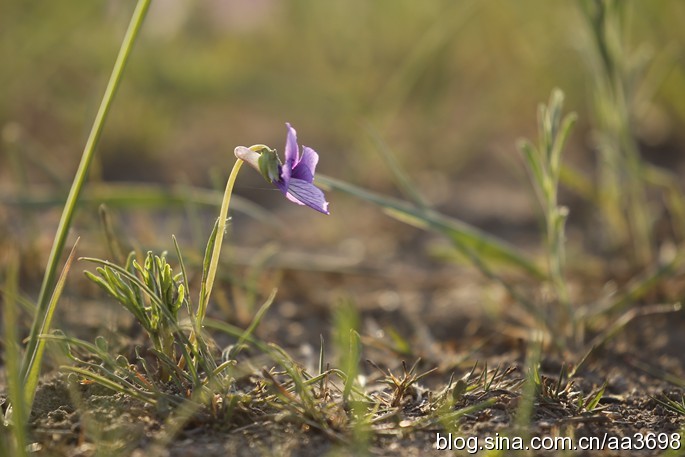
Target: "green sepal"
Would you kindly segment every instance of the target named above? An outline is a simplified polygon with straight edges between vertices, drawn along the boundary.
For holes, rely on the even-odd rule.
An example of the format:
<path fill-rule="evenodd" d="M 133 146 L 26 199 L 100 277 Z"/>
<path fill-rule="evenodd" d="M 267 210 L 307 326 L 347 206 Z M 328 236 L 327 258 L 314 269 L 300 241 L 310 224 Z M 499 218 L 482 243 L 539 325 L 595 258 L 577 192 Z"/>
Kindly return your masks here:
<path fill-rule="evenodd" d="M 260 156 L 258 160 L 259 170 L 263 177 L 270 183 L 278 181 L 280 177 L 279 167 L 282 165 L 276 151 L 266 147 L 263 147 L 260 152 Z"/>

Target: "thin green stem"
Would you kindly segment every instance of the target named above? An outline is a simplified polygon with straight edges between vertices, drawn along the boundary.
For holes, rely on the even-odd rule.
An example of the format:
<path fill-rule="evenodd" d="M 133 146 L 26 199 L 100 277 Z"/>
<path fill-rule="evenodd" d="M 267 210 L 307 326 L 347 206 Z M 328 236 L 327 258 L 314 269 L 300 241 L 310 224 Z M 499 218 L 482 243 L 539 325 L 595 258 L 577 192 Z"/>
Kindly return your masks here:
<path fill-rule="evenodd" d="M 78 199 L 80 195 L 97 145 L 108 113 L 121 79 L 135 40 L 140 30 L 143 20 L 152 0 L 139 0 L 124 38 L 101 103 L 94 121 L 88 138 L 60 220 L 50 254 L 37 302 L 37 309 L 32 326 L 22 366 L 22 377 L 26 377 L 33 363 L 40 364 L 41 360 L 35 360 L 34 355 L 38 345 L 39 336 L 45 317 L 55 284 L 58 265 L 72 221 Z"/>
<path fill-rule="evenodd" d="M 225 231 L 230 201 L 234 185 L 239 171 L 243 163 L 243 160 L 237 159 L 230 174 L 226 187 L 220 210 L 217 228 L 217 235 L 214 243 L 207 275 L 206 285 L 198 307 L 197 318 L 197 323 L 201 326 L 204 319 L 216 274 L 222 245 L 223 237 Z"/>

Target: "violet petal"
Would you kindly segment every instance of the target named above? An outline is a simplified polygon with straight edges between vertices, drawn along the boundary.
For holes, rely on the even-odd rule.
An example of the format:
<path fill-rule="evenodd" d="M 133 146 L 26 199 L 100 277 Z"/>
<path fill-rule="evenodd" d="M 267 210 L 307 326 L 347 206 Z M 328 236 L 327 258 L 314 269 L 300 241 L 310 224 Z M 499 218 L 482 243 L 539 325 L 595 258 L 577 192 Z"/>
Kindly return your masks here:
<path fill-rule="evenodd" d="M 295 129 L 287 122 L 286 125 L 288 131 L 284 154 L 285 156 L 285 161 L 281 168 L 281 178 L 287 186 L 290 179 L 293 167 L 296 165 L 299 159 L 299 147 L 297 143 L 297 134 Z"/>
<path fill-rule="evenodd" d="M 302 155 L 299 161 L 292 170 L 291 177 L 303 180 L 311 183 L 314 177 L 315 171 L 319 158 L 318 154 L 311 148 L 303 146 L 303 150 Z"/>
<path fill-rule="evenodd" d="M 328 203 L 325 199 L 323 191 L 311 183 L 297 178 L 292 178 L 285 194 L 287 198 L 296 203 L 307 206 L 320 212 L 325 214 L 329 214 L 328 207 Z"/>

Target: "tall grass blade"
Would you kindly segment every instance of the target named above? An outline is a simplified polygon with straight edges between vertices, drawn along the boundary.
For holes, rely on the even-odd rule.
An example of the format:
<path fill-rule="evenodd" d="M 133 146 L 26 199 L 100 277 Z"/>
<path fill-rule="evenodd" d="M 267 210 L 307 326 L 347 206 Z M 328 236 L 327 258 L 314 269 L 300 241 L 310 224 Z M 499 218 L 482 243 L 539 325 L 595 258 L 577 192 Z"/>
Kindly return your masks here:
<path fill-rule="evenodd" d="M 78 200 L 83 188 L 105 121 L 121 79 L 135 40 L 141 28 L 143 20 L 152 0 L 139 0 L 124 38 L 101 103 L 97 113 L 88 138 L 60 220 L 53 244 L 50 252 L 47 266 L 43 279 L 37 303 L 37 311 L 32 325 L 27 348 L 22 366 L 22 375 L 29 385 L 30 373 L 36 370 L 35 364 L 40 362 L 40 357 L 36 358 L 39 341 L 39 336 L 43 329 L 50 306 L 50 297 L 54 295 L 55 280 L 59 261 L 64 248 Z M 34 393 L 30 392 L 31 398 Z"/>

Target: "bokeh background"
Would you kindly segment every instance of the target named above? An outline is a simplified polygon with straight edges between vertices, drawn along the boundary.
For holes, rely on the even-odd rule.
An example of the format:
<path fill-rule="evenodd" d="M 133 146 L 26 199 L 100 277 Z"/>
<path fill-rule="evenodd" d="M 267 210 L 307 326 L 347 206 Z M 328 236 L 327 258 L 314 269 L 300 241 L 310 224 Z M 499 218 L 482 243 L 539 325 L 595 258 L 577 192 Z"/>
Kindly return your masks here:
<path fill-rule="evenodd" d="M 103 133 L 90 178 L 91 182 L 151 183 L 165 189 L 178 185 L 221 190 L 233 162 L 234 146 L 264 143 L 283 150 L 286 120 L 298 129 L 300 142 L 316 149 L 321 155 L 319 172 L 389 195 L 399 195 L 390 169 L 378 151 L 379 145 L 391 151 L 433 206 L 514 242 L 520 236 L 537 236 L 536 205 L 521 157 L 515 147 L 517 138 L 536 136 L 536 108 L 556 86 L 566 93 L 566 106 L 580 116 L 564 160 L 591 175 L 595 159 L 590 137 L 593 121 L 592 107 L 594 51 L 589 31 L 576 2 L 522 1 L 389 0 L 332 2 L 309 0 L 156 0 L 150 10 Z M 0 229 L 5 245 L 18 243 L 27 254 L 23 274 L 39 280 L 61 207 L 35 204 L 67 193 L 135 1 L 73 0 L 69 2 L 4 1 L 0 18 L 1 53 L 0 89 L 0 191 L 5 202 Z M 263 234 L 263 222 L 234 217 L 235 245 L 258 248 L 273 239 L 284 247 L 316 248 L 321 253 L 379 261 L 395 256 L 411 258 L 423 251 L 422 233 L 381 217 L 376 209 L 341 194 L 329 194 L 332 215 L 328 218 L 288 204 L 256 174 L 246 169 L 240 176 L 236 193 L 278 215 L 280 227 Z M 652 60 L 644 77 L 646 94 L 633 109 L 638 140 L 646 160 L 679 170 L 685 137 L 685 2 L 673 1 L 629 2 L 627 47 Z M 171 249 L 170 234 L 186 235 L 199 250 L 204 245 L 215 209 L 200 208 L 196 214 L 183 207 L 128 208 L 125 204 L 117 210 L 121 233 L 145 248 Z M 73 230 L 84 237 L 83 253 L 89 255 L 103 243 L 97 228 L 96 206 L 81 210 Z M 561 202 L 572 206 L 571 225 L 581 220 L 582 213 L 573 213 L 573 194 L 563 193 Z"/>

